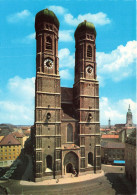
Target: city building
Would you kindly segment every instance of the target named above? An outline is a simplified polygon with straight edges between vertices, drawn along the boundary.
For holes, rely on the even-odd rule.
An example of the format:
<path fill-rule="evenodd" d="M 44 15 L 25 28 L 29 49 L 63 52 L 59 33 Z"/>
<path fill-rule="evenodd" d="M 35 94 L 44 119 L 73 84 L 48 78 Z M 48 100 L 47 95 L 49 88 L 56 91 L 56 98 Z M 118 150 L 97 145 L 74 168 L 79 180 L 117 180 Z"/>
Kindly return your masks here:
<path fill-rule="evenodd" d="M 135 184 L 136 184 L 136 128 L 129 136 L 126 140 L 125 145 L 125 171 L 128 178 Z"/>
<path fill-rule="evenodd" d="M 108 124 L 108 128 L 111 129 L 111 121 L 109 117 Z"/>
<path fill-rule="evenodd" d="M 13 132 L 12 134 L 21 144 L 22 148 L 24 148 L 25 141 L 28 139 L 28 136 L 25 135 L 16 131 L 17 132 Z"/>
<path fill-rule="evenodd" d="M 133 120 L 132 113 L 130 108 L 130 104 L 128 110 L 128 111 L 126 115 L 126 124 L 115 124 L 115 128 L 116 130 L 120 130 L 126 127 L 137 127 L 135 126 L 137 125 L 133 124 Z"/>
<path fill-rule="evenodd" d="M 129 135 L 134 131 L 135 131 L 136 128 L 134 127 L 124 127 L 123 129 L 119 131 L 119 138 L 120 142 L 125 142 Z"/>
<path fill-rule="evenodd" d="M 119 135 L 109 134 L 102 134 L 101 137 L 101 142 L 119 142 Z"/>
<path fill-rule="evenodd" d="M 132 115 L 132 113 L 130 107 L 130 103 L 129 106 L 128 111 L 126 117 L 126 122 L 125 126 L 129 126 L 127 127 L 133 126 Z"/>
<path fill-rule="evenodd" d="M 14 162 L 12 161 L 15 161 L 20 154 L 21 150 L 21 144 L 17 139 L 13 138 L 15 137 L 11 134 L 4 136 L 2 140 L 0 142 L 0 167 L 4 167 L 9 166 Z"/>
<path fill-rule="evenodd" d="M 111 129 L 105 129 L 107 128 L 103 129 L 105 128 L 100 128 L 100 131 L 101 135 L 104 134 L 109 134 L 110 130 Z"/>
<path fill-rule="evenodd" d="M 124 143 L 108 142 L 101 142 L 101 159 L 102 163 L 110 164 L 114 164 L 115 160 L 118 160 L 120 163 L 121 159 L 123 162 L 125 158 L 125 145 Z"/>
<path fill-rule="evenodd" d="M 68 173 L 86 174 L 90 171 L 96 172 L 101 170 L 100 141 L 99 105 L 99 82 L 97 81 L 96 68 L 96 46 L 95 42 L 96 38 L 96 31 L 94 25 L 86 21 L 80 23 L 76 29 L 75 34 L 75 80 L 73 88 L 60 87 L 59 65 L 58 52 L 58 44 L 59 22 L 56 16 L 52 11 L 46 9 L 37 13 L 35 18 L 36 40 L 37 49 L 36 60 L 35 104 L 35 124 L 31 131 L 31 136 L 33 144 L 33 151 L 34 175 L 35 181 L 38 181 L 50 178 L 57 178 Z"/>

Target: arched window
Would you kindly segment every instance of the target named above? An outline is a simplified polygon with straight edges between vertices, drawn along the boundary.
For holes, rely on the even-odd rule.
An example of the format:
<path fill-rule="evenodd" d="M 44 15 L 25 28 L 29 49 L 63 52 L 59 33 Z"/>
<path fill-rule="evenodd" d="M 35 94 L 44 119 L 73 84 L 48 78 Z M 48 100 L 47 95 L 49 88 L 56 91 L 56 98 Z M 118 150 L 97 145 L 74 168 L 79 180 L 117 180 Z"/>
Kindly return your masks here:
<path fill-rule="evenodd" d="M 87 51 L 87 57 L 92 57 L 92 47 L 89 45 L 88 44 Z"/>
<path fill-rule="evenodd" d="M 46 39 L 46 49 L 52 49 L 52 39 L 48 36 Z"/>
<path fill-rule="evenodd" d="M 93 154 L 94 153 L 90 152 L 88 154 L 88 164 L 89 164 L 93 166 Z"/>
<path fill-rule="evenodd" d="M 52 158 L 49 154 L 46 158 L 47 168 L 51 169 L 52 171 Z"/>
<path fill-rule="evenodd" d="M 68 124 L 67 127 L 67 142 L 73 142 L 73 128 L 71 124 Z"/>

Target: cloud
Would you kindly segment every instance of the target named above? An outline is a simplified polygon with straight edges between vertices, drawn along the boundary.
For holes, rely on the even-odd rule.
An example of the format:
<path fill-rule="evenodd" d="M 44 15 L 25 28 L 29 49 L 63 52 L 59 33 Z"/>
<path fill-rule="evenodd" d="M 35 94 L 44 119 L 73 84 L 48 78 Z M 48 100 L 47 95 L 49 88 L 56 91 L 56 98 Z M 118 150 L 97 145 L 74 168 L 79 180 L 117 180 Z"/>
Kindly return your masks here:
<path fill-rule="evenodd" d="M 30 44 L 31 42 L 35 40 L 35 33 L 32 33 L 28 35 L 22 39 L 18 40 L 19 41 L 26 44 Z"/>
<path fill-rule="evenodd" d="M 73 78 L 69 71 L 69 69 L 63 69 L 65 70 L 61 70 L 60 73 L 61 79 L 68 80 L 73 80 Z"/>
<path fill-rule="evenodd" d="M 20 77 L 16 76 L 16 77 L 9 79 L 6 90 L 6 94 L 4 99 L 0 99 L 0 123 L 11 123 L 16 125 L 20 124 L 27 125 L 32 125 L 34 122 L 34 103 L 35 87 L 34 89 L 35 78 L 28 78 L 24 79 Z"/>
<path fill-rule="evenodd" d="M 98 72 L 99 76 L 104 78 L 109 78 L 116 82 L 117 82 L 131 76 L 131 75 L 135 74 L 135 63 L 137 59 L 137 54 L 136 56 L 137 50 L 137 41 L 130 41 L 128 42 L 127 42 L 126 46 L 121 45 L 116 48 L 118 49 L 113 50 L 111 53 L 97 52 L 97 58 Z"/>
<path fill-rule="evenodd" d="M 98 25 L 102 25 L 109 24 L 111 21 L 107 16 L 105 13 L 101 12 L 94 14 L 88 13 L 84 15 L 78 15 L 78 17 L 76 18 L 72 17 L 74 16 L 70 14 L 66 14 L 64 17 L 66 23 L 70 25 L 77 26 L 77 25 L 85 20 L 86 20 L 93 23 L 97 26 Z"/>
<path fill-rule="evenodd" d="M 70 52 L 68 48 L 63 48 L 65 49 L 60 49 L 59 52 L 59 62 L 60 68 L 64 68 L 65 67 L 70 68 L 74 68 L 75 61 L 74 54 L 70 54 Z"/>
<path fill-rule="evenodd" d="M 1 123 L 9 123 L 17 125 L 32 125 L 34 121 L 33 122 L 34 114 L 34 109 L 24 105 L 16 103 L 17 102 L 7 101 L 0 101 L 1 113 L 0 112 Z"/>
<path fill-rule="evenodd" d="M 35 42 L 35 33 L 32 33 L 22 38 L 18 38 L 11 41 L 13 44 L 29 44 L 33 43 L 34 40 Z"/>
<path fill-rule="evenodd" d="M 10 15 L 7 17 L 7 21 L 10 23 L 16 23 L 21 22 L 29 18 L 30 17 L 32 17 L 32 15 L 30 11 L 28 10 L 23 10 L 23 11 L 15 13 L 15 14 Z"/>
<path fill-rule="evenodd" d="M 99 75 L 97 75 L 97 80 L 99 81 L 99 85 L 100 87 L 104 87 L 105 86 L 105 82 L 103 77 Z"/>
<path fill-rule="evenodd" d="M 19 100 L 23 100 L 23 103 L 26 99 L 28 102 L 29 98 L 31 100 L 33 98 L 34 98 L 35 91 L 34 88 L 35 79 L 34 77 L 30 78 L 23 79 L 23 78 L 16 76 L 13 78 L 9 79 L 7 87 L 11 95 L 12 94 L 16 94 L 16 96 Z"/>
<path fill-rule="evenodd" d="M 72 35 L 73 31 L 71 30 L 61 30 L 63 31 L 59 31 L 59 41 L 64 42 L 68 42 L 73 41 L 73 39 Z"/>
<path fill-rule="evenodd" d="M 7 84 L 6 93 L 3 100 L 1 95 L 0 104 L 0 123 L 11 123 L 17 125 L 17 124 L 28 125 L 32 125 L 34 122 L 34 108 L 35 86 L 35 79 L 34 77 L 30 78 L 26 78 L 24 79 L 20 77 L 16 76 L 16 77 L 9 79 L 8 83 Z M 126 123 L 126 114 L 128 110 L 129 105 L 130 103 L 131 110 L 133 114 L 133 122 L 136 123 L 136 103 L 131 99 L 119 99 L 121 100 L 115 102 L 110 99 L 106 97 L 101 97 L 100 100 L 100 116 L 101 124 L 108 124 L 108 120 L 110 117 L 112 124 L 119 123 Z M 69 69 L 65 69 L 60 71 L 61 78 L 66 80 L 69 79 L 73 79 Z"/>
<path fill-rule="evenodd" d="M 119 101 L 115 102 L 111 100 L 110 100 L 106 97 L 101 97 L 100 100 L 100 119 L 101 125 L 107 125 L 108 123 L 109 118 L 111 119 L 111 123 L 114 124 L 121 123 L 125 124 L 126 122 L 126 114 L 128 110 L 129 104 L 130 104 L 131 109 L 133 116 L 133 122 L 136 123 L 136 104 L 133 100 L 129 99 L 120 99 Z"/>
<path fill-rule="evenodd" d="M 62 15 L 66 13 L 65 12 L 68 10 L 61 6 L 57 6 L 53 5 L 51 6 L 50 6 L 47 8 L 51 10 L 56 14 Z"/>

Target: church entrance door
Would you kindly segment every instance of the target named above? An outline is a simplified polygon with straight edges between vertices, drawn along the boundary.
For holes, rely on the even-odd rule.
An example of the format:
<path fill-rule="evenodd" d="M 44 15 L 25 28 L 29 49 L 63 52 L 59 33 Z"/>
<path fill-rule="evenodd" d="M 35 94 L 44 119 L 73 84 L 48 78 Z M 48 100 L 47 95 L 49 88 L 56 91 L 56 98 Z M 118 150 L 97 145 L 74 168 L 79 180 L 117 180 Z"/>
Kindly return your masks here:
<path fill-rule="evenodd" d="M 79 160 L 78 155 L 74 152 L 71 151 L 69 152 L 65 155 L 63 166 L 64 170 L 63 171 L 64 176 L 66 173 L 74 173 L 76 171 L 78 174 L 79 170 Z"/>
<path fill-rule="evenodd" d="M 66 167 L 66 172 L 69 173 L 73 173 L 73 167 L 71 163 L 68 163 Z"/>

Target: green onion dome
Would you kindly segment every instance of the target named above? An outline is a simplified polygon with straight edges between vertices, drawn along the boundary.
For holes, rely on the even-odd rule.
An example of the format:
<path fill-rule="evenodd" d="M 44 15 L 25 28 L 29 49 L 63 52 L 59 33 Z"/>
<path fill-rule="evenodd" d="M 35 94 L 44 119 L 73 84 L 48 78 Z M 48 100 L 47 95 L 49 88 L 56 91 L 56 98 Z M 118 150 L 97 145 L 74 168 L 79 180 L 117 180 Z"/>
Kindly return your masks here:
<path fill-rule="evenodd" d="M 41 22 L 45 22 L 44 21 L 54 24 L 55 24 L 55 25 L 59 30 L 59 24 L 60 26 L 59 21 L 54 13 L 55 12 L 50 11 L 52 10 L 45 9 L 43 10 L 42 10 L 36 14 L 35 19 L 35 27 L 36 29 L 36 25 Z"/>
<path fill-rule="evenodd" d="M 76 37 L 80 32 L 87 31 L 92 32 L 95 36 L 96 38 L 96 32 L 94 24 L 91 23 L 86 21 L 85 19 L 84 22 L 80 23 L 76 29 L 74 37 L 75 36 Z"/>

